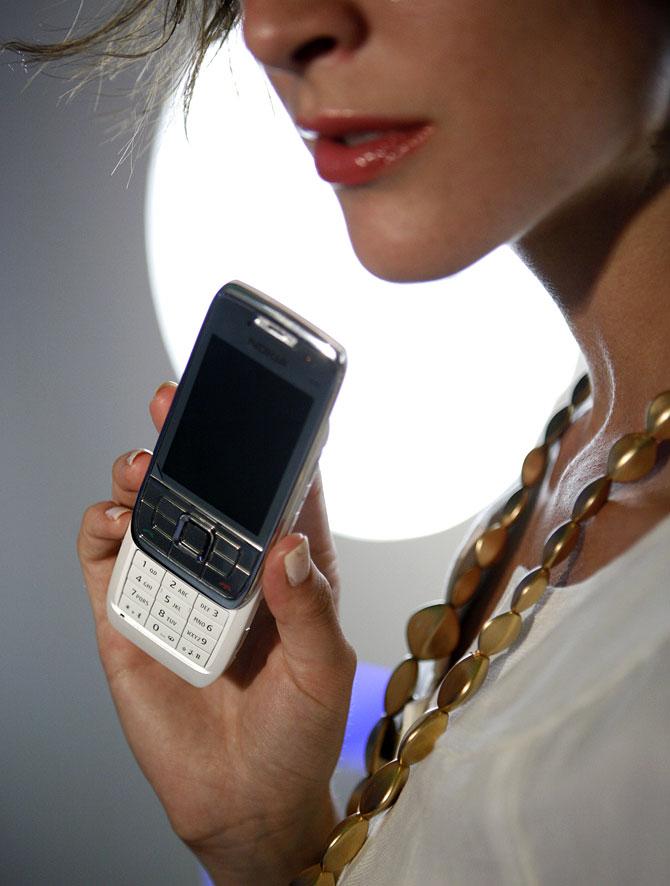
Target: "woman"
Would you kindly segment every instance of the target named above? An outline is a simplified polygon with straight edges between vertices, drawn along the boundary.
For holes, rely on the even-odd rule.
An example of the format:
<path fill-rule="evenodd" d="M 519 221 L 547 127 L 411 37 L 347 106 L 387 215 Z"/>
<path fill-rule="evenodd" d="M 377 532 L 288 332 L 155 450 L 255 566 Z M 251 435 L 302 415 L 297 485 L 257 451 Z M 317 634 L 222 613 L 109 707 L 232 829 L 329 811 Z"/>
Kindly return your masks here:
<path fill-rule="evenodd" d="M 438 678 L 406 712 L 405 727 L 428 706 L 437 709 L 422 747 L 397 761 L 389 779 L 340 830 L 329 855 L 323 855 L 336 820 L 328 786 L 343 735 L 355 658 L 338 626 L 334 602 L 338 589 L 336 563 L 319 484 L 314 484 L 296 531 L 273 549 L 264 574 L 265 607 L 232 670 L 205 690 L 193 689 L 117 635 L 106 621 L 103 596 L 149 455 L 120 456 L 113 468 L 113 499 L 90 507 L 83 518 L 79 551 L 95 615 L 101 656 L 128 741 L 178 833 L 220 884 L 286 883 L 308 867 L 300 882 L 328 883 L 351 857 L 340 884 L 660 882 L 668 865 L 670 616 L 664 581 L 670 567 L 669 405 L 656 399 L 647 435 L 610 452 L 621 436 L 645 430 L 646 404 L 670 388 L 670 312 L 667 308 L 670 222 L 670 13 L 666 3 L 649 0 L 612 4 L 603 0 L 488 0 L 475 4 L 461 0 L 247 0 L 242 5 L 244 36 L 315 153 L 317 168 L 336 188 L 354 248 L 365 267 L 389 280 L 424 280 L 455 274 L 502 243 L 510 243 L 555 299 L 586 355 L 593 399 L 586 404 L 582 385 L 559 444 L 541 448 L 524 464 L 524 483 L 533 505 L 518 523 L 495 507 L 476 531 L 495 551 L 458 562 L 450 591 L 460 579 L 496 560 L 506 537 L 510 556 L 488 571 L 473 603 L 462 611 L 460 656 L 492 613 L 511 613 L 475 643 L 471 679 L 433 694 Z M 228 6 L 195 0 L 169 6 L 187 14 L 221 15 L 208 35 L 219 36 Z M 163 421 L 175 389 L 163 384 L 149 406 L 157 429 Z M 456 712 L 439 740 L 457 693 L 474 693 L 485 659 L 491 670 L 482 689 Z M 572 517 L 573 523 L 543 552 L 545 540 Z M 390 813 L 382 787 L 400 796 Z M 600 478 L 576 510 L 579 492 Z M 378 764 L 396 755 L 376 748 Z"/>

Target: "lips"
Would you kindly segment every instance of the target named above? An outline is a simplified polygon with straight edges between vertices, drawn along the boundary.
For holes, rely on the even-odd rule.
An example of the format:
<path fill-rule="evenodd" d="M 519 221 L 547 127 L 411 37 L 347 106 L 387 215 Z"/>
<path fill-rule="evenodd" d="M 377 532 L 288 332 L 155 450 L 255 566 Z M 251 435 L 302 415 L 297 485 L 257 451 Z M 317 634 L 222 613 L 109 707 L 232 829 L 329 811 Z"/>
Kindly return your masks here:
<path fill-rule="evenodd" d="M 331 116 L 298 122 L 304 138 L 314 144 L 313 150 L 317 172 L 325 181 L 344 186 L 357 186 L 369 183 L 392 171 L 407 158 L 421 148 L 431 135 L 434 127 L 423 121 L 407 122 L 385 118 L 355 117 L 348 115 L 340 118 Z"/>

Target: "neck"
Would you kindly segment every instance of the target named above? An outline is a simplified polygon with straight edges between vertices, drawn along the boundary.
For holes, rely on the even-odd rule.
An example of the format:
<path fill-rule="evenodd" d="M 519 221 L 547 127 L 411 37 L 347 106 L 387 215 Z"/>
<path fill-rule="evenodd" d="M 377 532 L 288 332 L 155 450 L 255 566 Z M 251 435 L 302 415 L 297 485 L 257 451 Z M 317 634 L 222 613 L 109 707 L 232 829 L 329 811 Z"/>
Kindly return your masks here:
<path fill-rule="evenodd" d="M 670 183 L 651 173 L 649 162 L 638 162 L 599 183 L 520 238 L 514 248 L 554 298 L 583 351 L 592 380 L 593 406 L 580 435 L 582 446 L 600 436 L 604 443 L 625 432 L 643 430 L 644 410 L 651 397 L 670 388 Z"/>

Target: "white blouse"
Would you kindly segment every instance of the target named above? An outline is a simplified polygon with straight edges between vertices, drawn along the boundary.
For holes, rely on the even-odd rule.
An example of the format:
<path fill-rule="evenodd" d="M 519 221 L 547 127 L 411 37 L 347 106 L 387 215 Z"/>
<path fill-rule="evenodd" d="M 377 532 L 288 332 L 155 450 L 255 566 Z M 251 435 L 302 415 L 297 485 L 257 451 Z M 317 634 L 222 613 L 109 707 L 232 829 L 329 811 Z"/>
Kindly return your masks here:
<path fill-rule="evenodd" d="M 339 886 L 467 886 L 598 884 L 664 884 L 670 882 L 670 520 L 669 516 L 622 555 L 583 582 L 547 591 L 541 603 L 526 615 L 521 639 L 509 651 L 493 659 L 487 680 L 475 698 L 451 715 L 448 728 L 429 757 L 412 768 L 407 786 L 393 809 L 373 820 L 369 840 L 339 880 Z M 509 608 L 512 591 L 524 573 L 517 568 L 498 606 L 499 611 Z"/>

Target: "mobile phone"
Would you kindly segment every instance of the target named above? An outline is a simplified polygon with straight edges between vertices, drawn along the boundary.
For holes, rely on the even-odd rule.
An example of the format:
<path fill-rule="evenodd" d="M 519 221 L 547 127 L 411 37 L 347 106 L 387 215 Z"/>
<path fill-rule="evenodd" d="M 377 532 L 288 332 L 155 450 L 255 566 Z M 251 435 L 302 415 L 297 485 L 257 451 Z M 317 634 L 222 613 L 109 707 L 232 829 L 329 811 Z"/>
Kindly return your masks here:
<path fill-rule="evenodd" d="M 318 328 L 260 292 L 238 282 L 230 282 L 216 294 L 203 323 L 156 446 L 113 571 L 107 595 L 107 613 L 112 624 L 138 646 L 196 687 L 212 683 L 231 662 L 249 629 L 260 598 L 263 562 L 270 546 L 292 528 L 310 486 L 327 433 L 328 418 L 344 376 L 346 361 L 345 349 Z"/>

